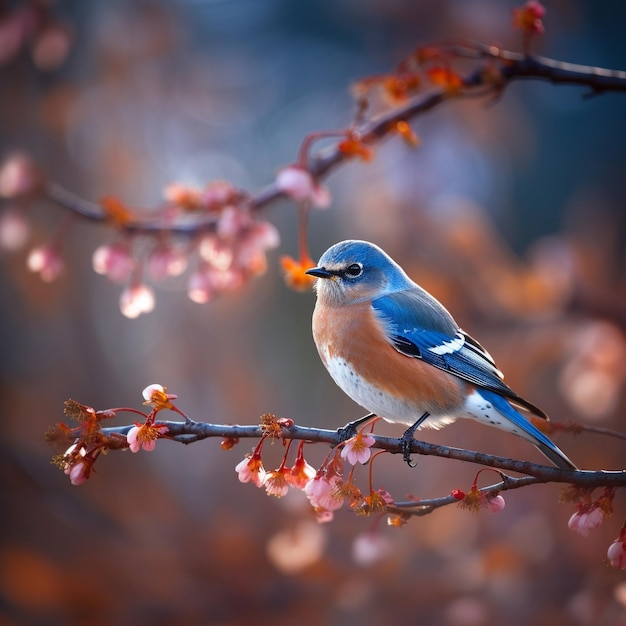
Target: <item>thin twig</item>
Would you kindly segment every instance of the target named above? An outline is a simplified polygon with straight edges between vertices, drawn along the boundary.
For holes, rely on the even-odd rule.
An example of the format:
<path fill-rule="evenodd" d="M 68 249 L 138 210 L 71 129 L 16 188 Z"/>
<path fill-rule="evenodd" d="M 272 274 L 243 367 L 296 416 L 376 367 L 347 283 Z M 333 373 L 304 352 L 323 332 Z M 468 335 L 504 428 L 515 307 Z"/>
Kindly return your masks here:
<path fill-rule="evenodd" d="M 626 441 L 626 434 L 615 430 L 597 426 L 589 425 L 580 425 L 580 432 L 587 432 L 604 435 L 624 440 Z"/>
<path fill-rule="evenodd" d="M 613 91 L 618 92 L 626 92 L 626 71 L 609 69 L 566 62 L 542 56 L 526 55 L 522 53 L 504 50 L 495 46 L 489 46 L 475 42 L 450 47 L 459 56 L 464 56 L 470 58 L 488 58 L 506 62 L 501 68 L 504 78 L 508 80 L 529 78 L 546 80 L 554 84 L 565 84 L 586 86 L 598 93 Z"/>
<path fill-rule="evenodd" d="M 412 500 L 404 502 L 394 502 L 394 504 L 387 507 L 387 512 L 401 515 L 424 516 L 441 507 L 453 504 L 462 504 L 462 500 L 460 501 L 452 495 L 443 496 L 443 497 L 419 500 Z M 503 480 L 497 483 L 477 490 L 483 495 L 496 494 L 504 491 L 516 489 L 544 482 L 534 476 L 514 477 L 506 476 Z"/>

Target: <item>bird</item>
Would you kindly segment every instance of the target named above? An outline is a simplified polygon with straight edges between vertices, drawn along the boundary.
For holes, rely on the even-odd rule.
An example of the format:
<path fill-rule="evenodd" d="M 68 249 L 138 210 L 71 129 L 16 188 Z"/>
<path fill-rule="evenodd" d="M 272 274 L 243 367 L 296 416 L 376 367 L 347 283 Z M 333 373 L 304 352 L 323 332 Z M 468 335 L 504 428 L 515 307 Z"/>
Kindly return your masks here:
<path fill-rule="evenodd" d="M 391 257 L 374 243 L 358 240 L 346 240 L 332 245 L 320 258 L 317 266 L 306 271 L 315 278 L 316 301 L 312 321 L 313 338 L 322 361 L 334 381 L 350 398 L 370 412 L 363 420 L 378 416 L 389 422 L 410 425 L 403 436 L 405 460 L 410 464 L 410 446 L 416 429 L 422 426 L 440 428 L 459 418 L 468 418 L 516 435 L 532 443 L 559 469 L 576 470 L 576 465 L 543 433 L 521 414 L 520 409 L 547 420 L 545 412 L 513 391 L 504 381 L 504 377 L 491 356 L 478 342 L 460 328 L 446 308 L 434 297 L 413 281 Z"/>

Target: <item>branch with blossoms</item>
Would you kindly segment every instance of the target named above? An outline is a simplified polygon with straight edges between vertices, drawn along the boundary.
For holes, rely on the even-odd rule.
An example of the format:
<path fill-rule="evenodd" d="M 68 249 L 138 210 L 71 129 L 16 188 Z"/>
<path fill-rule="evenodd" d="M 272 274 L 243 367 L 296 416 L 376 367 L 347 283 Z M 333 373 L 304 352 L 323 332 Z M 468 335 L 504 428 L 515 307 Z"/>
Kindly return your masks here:
<path fill-rule="evenodd" d="M 353 158 L 369 161 L 374 158 L 374 147 L 387 137 L 399 136 L 412 148 L 420 144 L 410 122 L 448 102 L 480 97 L 493 101 L 514 81 L 530 79 L 588 87 L 591 94 L 626 91 L 626 72 L 572 64 L 529 54 L 533 38 L 544 33 L 545 8 L 534 0 L 513 11 L 513 26 L 521 31 L 523 53 L 477 43 L 458 41 L 420 47 L 402 59 L 390 73 L 365 77 L 352 85 L 357 105 L 353 122 L 345 129 L 312 133 L 303 140 L 296 162 L 279 169 L 275 181 L 253 193 L 235 187 L 226 181 L 212 181 L 201 189 L 174 183 L 164 188 L 164 204 L 150 209 L 131 208 L 117 198 L 107 197 L 96 203 L 83 199 L 56 182 L 48 180 L 26 156 L 11 156 L 0 169 L 0 198 L 11 201 L 12 207 L 29 205 L 45 197 L 68 211 L 68 216 L 47 243 L 34 248 L 27 258 L 27 268 L 49 283 L 63 272 L 62 246 L 71 227 L 79 219 L 106 224 L 115 230 L 114 240 L 96 249 L 91 260 L 95 272 L 125 286 L 119 300 L 122 314 L 132 319 L 155 308 L 155 295 L 151 284 L 172 276 L 180 276 L 192 265 L 187 280 L 188 297 L 202 304 L 221 294 L 241 287 L 266 269 L 266 251 L 279 245 L 279 234 L 273 225 L 259 217 L 261 209 L 283 196 L 298 203 L 300 220 L 299 258 L 284 257 L 281 261 L 288 285 L 298 289 L 309 289 L 313 280 L 303 272 L 313 265 L 307 247 L 307 220 L 310 207 L 325 208 L 331 204 L 330 192 L 319 181 L 332 170 Z M 13 208 L 0 215 L 0 242 L 14 249 L 24 242 L 28 233 L 23 213 Z M 336 143 L 321 151 L 311 151 L 316 139 L 335 137 Z M 458 66 L 473 62 L 473 68 L 462 73 Z"/>
<path fill-rule="evenodd" d="M 469 489 L 454 489 L 447 496 L 431 499 L 396 500 L 388 490 L 374 485 L 374 468 L 377 457 L 387 453 L 397 454 L 405 451 L 402 439 L 380 436 L 373 432 L 377 417 L 346 441 L 344 432 L 299 426 L 291 419 L 264 414 L 259 425 L 249 426 L 206 423 L 193 420 L 173 402 L 178 398 L 161 385 L 153 384 L 143 389 L 144 405 L 152 407 L 148 413 L 134 408 L 116 408 L 99 410 L 72 400 L 66 402 L 64 414 L 79 424 L 73 427 L 61 422 L 48 432 L 49 442 L 67 449 L 53 458 L 55 463 L 68 476 L 72 484 L 80 485 L 91 477 L 96 462 L 102 453 L 110 450 L 155 451 L 157 441 L 164 439 L 186 444 L 217 437 L 222 438 L 221 449 L 230 450 L 244 438 L 258 439 L 256 445 L 234 468 L 241 482 L 250 483 L 276 497 L 283 497 L 290 488 L 301 490 L 306 494 L 319 521 L 331 521 L 335 512 L 345 505 L 359 516 L 385 515 L 390 525 L 401 526 L 412 517 L 423 516 L 441 508 L 455 503 L 471 511 L 487 510 L 496 513 L 505 507 L 504 492 L 538 484 L 553 483 L 566 484 L 560 499 L 576 506 L 568 524 L 571 530 L 585 536 L 612 513 L 612 504 L 617 488 L 626 486 L 626 470 L 614 471 L 567 470 L 414 440 L 411 444 L 411 453 L 424 456 L 435 456 L 482 465 Z M 279 467 L 269 470 L 264 467 L 262 456 L 267 439 L 282 442 L 285 452 Z M 305 459 L 305 445 L 328 443 L 331 450 L 318 468 L 313 466 Z M 140 416 L 142 420 L 120 426 L 102 426 L 122 412 Z M 357 466 L 366 466 L 370 487 L 364 491 L 356 485 L 354 478 Z M 477 486 L 482 472 L 496 473 L 499 481 L 484 487 Z M 185 421 L 156 420 L 162 410 L 174 411 Z M 581 431 L 581 426 L 552 425 L 560 430 Z M 293 442 L 298 442 L 295 459 L 291 453 Z M 522 475 L 512 477 L 504 471 Z"/>

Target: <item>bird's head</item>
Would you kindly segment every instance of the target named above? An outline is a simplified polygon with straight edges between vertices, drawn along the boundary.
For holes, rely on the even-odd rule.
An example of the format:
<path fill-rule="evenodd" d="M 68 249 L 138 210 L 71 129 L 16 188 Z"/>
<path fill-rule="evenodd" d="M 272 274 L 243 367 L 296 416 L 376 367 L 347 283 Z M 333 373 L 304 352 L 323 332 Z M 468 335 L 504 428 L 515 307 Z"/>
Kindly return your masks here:
<path fill-rule="evenodd" d="M 317 267 L 309 269 L 306 273 L 318 278 L 316 285 L 318 298 L 328 305 L 333 306 L 347 305 L 369 300 L 385 294 L 409 288 L 413 284 L 401 267 L 379 247 L 369 242 L 356 240 L 346 240 L 333 245 L 321 257 Z"/>

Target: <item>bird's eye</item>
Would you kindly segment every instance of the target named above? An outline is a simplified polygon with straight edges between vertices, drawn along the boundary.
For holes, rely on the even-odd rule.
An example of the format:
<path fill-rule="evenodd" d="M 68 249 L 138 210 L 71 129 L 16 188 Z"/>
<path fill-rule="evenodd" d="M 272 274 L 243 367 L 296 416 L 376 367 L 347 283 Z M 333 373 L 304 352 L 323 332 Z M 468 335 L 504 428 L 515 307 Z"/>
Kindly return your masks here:
<path fill-rule="evenodd" d="M 358 263 L 355 263 L 348 266 L 345 271 L 346 274 L 352 277 L 358 277 L 362 272 L 362 265 Z"/>

